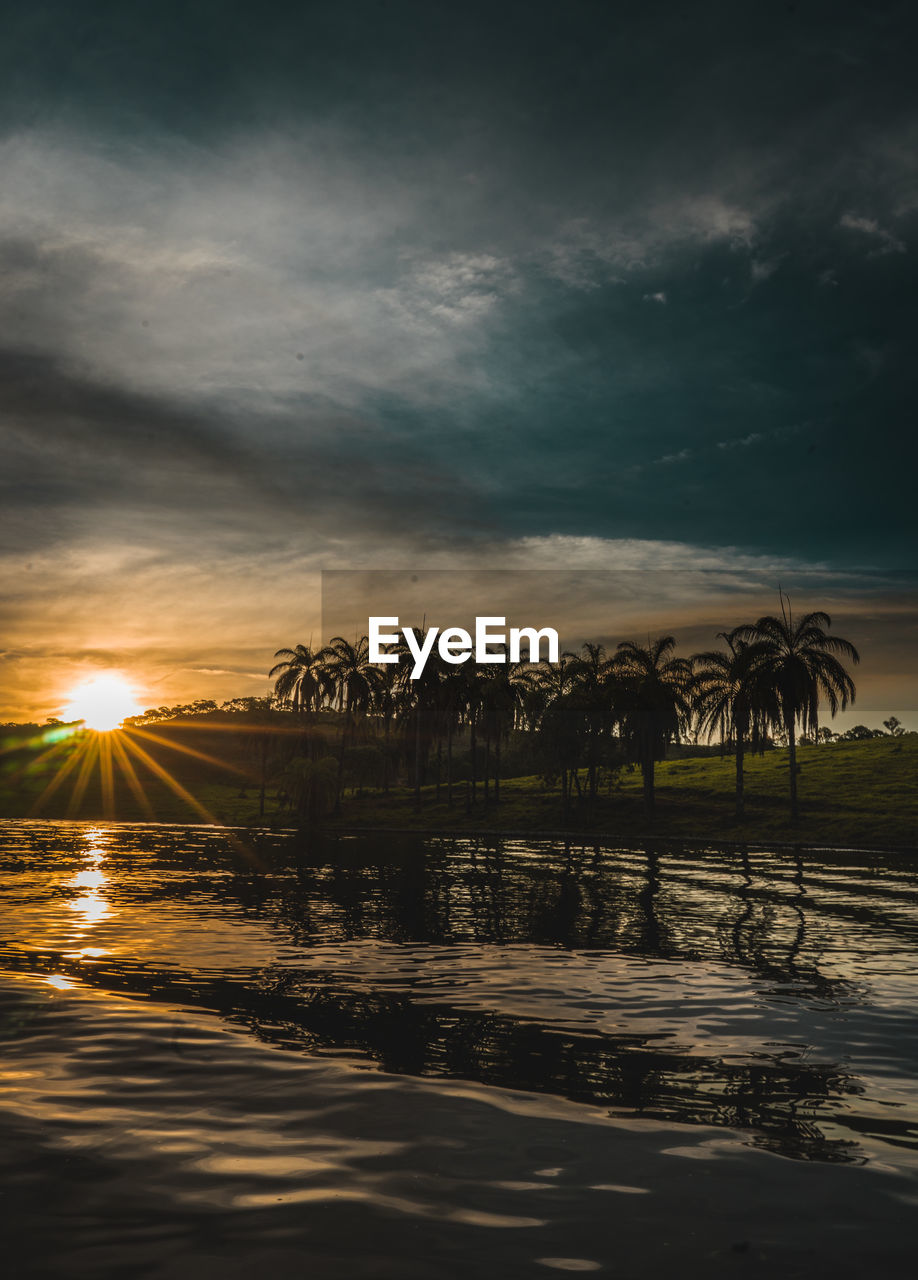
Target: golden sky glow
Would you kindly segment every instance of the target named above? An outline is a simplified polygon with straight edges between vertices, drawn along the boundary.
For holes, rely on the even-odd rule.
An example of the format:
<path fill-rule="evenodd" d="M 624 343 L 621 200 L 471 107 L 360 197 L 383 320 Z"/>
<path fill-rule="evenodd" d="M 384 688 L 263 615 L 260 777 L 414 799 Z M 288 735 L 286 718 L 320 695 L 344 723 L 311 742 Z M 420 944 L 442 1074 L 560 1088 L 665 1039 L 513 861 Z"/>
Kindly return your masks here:
<path fill-rule="evenodd" d="M 877 726 L 894 713 L 910 728 L 918 728 L 918 678 L 914 639 L 918 606 L 914 578 L 794 573 L 786 567 L 715 570 L 712 559 L 656 544 L 615 544 L 599 540 L 547 539 L 535 547 L 517 544 L 508 566 L 484 556 L 485 568 L 444 573 L 439 587 L 428 587 L 428 575 L 411 565 L 419 580 L 417 610 L 407 608 L 398 592 L 379 610 L 362 589 L 351 600 L 336 589 L 335 607 L 322 610 L 319 572 L 281 558 L 279 566 L 250 557 L 232 573 L 216 575 L 184 562 L 169 570 L 133 562 L 94 561 L 78 593 L 68 592 L 65 569 L 35 556 L 33 568 L 47 583 L 38 614 L 15 607 L 4 614 L 4 647 L 0 652 L 0 722 L 82 718 L 70 710 L 76 688 L 104 672 L 115 672 L 130 684 L 143 708 L 270 693 L 268 674 L 277 647 L 366 631 L 368 612 L 398 612 L 442 620 L 459 599 L 479 613 L 507 612 L 513 625 L 537 616 L 541 624 L 561 627 L 562 647 L 575 648 L 586 637 L 613 645 L 623 639 L 646 640 L 647 634 L 675 634 L 681 653 L 711 648 L 717 631 L 775 609 L 778 580 L 789 591 L 795 608 L 826 608 L 836 630 L 861 649 L 857 703 L 832 723 L 839 730 L 859 722 Z M 503 592 L 496 611 L 476 585 L 476 575 L 486 581 L 494 567 L 517 569 L 533 560 L 548 566 L 537 575 L 519 573 L 513 591 Z M 0 554 L 0 594 L 14 601 L 26 568 Z M 665 558 L 671 571 L 634 572 Z M 556 586 L 548 593 L 544 584 L 554 575 Z M 607 565 L 624 566 L 610 576 Z"/>

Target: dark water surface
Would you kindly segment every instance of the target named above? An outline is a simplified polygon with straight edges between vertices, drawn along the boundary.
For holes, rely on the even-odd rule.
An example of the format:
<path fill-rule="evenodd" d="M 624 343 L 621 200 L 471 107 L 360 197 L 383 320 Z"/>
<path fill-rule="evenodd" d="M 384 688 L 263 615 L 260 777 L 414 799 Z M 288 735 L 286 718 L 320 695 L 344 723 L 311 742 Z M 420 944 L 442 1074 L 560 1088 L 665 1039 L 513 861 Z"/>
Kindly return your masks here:
<path fill-rule="evenodd" d="M 3 1239 L 17 1276 L 271 1277 L 534 1277 L 575 1272 L 615 1276 L 913 1276 L 918 1167 L 918 875 L 881 855 L 806 854 L 802 865 L 783 851 L 626 850 L 557 842 L 364 836 L 300 845 L 290 836 L 202 828 L 43 822 L 0 822 L 0 1115 Z"/>

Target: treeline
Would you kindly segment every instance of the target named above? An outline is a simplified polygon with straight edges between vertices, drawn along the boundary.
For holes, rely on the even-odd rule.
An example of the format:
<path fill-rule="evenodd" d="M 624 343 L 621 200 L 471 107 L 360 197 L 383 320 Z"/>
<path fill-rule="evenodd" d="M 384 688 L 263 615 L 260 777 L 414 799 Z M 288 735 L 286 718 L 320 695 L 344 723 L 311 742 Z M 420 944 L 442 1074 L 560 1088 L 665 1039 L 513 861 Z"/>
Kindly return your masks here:
<path fill-rule="evenodd" d="M 717 634 L 720 647 L 687 656 L 677 656 L 674 637 L 665 635 L 644 645 L 625 640 L 613 650 L 591 643 L 551 664 L 448 664 L 434 650 L 419 679 L 410 680 L 411 662 L 372 664 L 366 636 L 352 643 L 340 636 L 321 649 L 302 645 L 279 650 L 273 671 L 276 703 L 294 713 L 302 729 L 301 747 L 284 768 L 280 786 L 290 803 L 305 820 L 340 807 L 346 774 L 360 777 L 359 758 L 365 755 L 365 775 L 384 791 L 396 782 L 411 782 L 420 807 L 422 786 L 432 781 L 454 803 L 456 743 L 468 742 L 467 804 L 498 803 L 506 746 L 524 733 L 543 776 L 559 782 L 563 809 L 594 804 L 604 778 L 627 762 L 641 769 L 646 813 L 653 815 L 655 768 L 671 744 L 691 735 L 719 743 L 736 756 L 736 817 L 745 815 L 744 756 L 780 739 L 788 747 L 791 816 L 798 817 L 796 748 L 799 740 L 826 740 L 819 718 L 824 705 L 832 716 L 855 701 L 855 684 L 846 665 L 860 661 L 854 645 L 831 632 L 831 618 L 821 611 L 795 618 L 783 593 L 780 612 Z"/>
<path fill-rule="evenodd" d="M 218 704 L 215 700 L 205 699 L 198 699 L 188 703 L 161 706 L 147 709 L 141 713 L 125 719 L 122 726 L 129 728 L 165 721 L 169 721 L 182 717 L 211 715 L 216 712 L 238 712 L 249 713 L 267 708 L 272 704 L 270 699 L 251 697 L 237 697 Z"/>

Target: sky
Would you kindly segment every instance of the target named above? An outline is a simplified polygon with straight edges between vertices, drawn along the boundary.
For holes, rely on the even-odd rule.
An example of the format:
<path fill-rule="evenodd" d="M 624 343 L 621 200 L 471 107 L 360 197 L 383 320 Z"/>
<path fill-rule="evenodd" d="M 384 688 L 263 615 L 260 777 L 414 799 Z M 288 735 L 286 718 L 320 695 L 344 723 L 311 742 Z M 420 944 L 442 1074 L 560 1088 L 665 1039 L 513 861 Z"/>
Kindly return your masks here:
<path fill-rule="evenodd" d="M 897 643 L 866 652 L 862 678 L 884 689 L 873 701 L 918 727 L 914 672 L 918 624 L 891 572 L 915 568 L 914 308 L 918 219 L 918 104 L 913 61 L 916 18 L 905 3 L 502 4 L 121 2 L 11 6 L 0 65 L 0 720 L 58 714 L 74 681 L 103 667 L 124 670 L 146 705 L 264 693 L 274 650 L 319 634 L 320 571 L 357 568 L 731 570 L 777 581 L 803 573 L 815 609 L 842 593 L 844 618 L 891 618 Z M 704 601 L 671 600 L 676 631 Z"/>

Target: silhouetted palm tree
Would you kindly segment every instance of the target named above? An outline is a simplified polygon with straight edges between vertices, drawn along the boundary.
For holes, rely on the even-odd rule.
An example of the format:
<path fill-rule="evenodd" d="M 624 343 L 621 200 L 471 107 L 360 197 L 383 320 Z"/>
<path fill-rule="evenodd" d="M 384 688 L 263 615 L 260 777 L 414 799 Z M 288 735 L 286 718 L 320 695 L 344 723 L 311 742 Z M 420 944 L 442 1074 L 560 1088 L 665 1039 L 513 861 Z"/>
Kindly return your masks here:
<path fill-rule="evenodd" d="M 500 802 L 501 751 L 502 743 L 517 721 L 523 690 L 521 679 L 523 664 L 506 661 L 492 669 L 483 679 L 481 693 L 482 714 L 486 735 L 485 795 L 487 800 L 489 749 L 492 742 L 494 747 L 494 803 Z"/>
<path fill-rule="evenodd" d="M 781 616 L 763 616 L 753 624 L 736 628 L 734 634 L 761 647 L 759 662 L 772 688 L 777 703 L 771 720 L 787 734 L 789 753 L 791 815 L 794 820 L 799 816 L 797 789 L 796 730 L 798 724 L 804 733 L 817 733 L 820 698 L 825 697 L 832 716 L 855 700 L 855 683 L 837 655 L 847 657 L 854 664 L 859 663 L 859 653 L 849 641 L 827 633 L 832 621 L 825 612 L 810 612 L 794 623 L 788 598 L 781 592 Z"/>
<path fill-rule="evenodd" d="M 558 663 L 553 664 L 542 658 L 534 675 L 527 679 L 523 707 L 530 726 L 538 729 L 542 757 L 550 774 L 557 770 L 560 776 L 563 809 L 566 816 L 571 806 L 571 780 L 575 775 L 581 752 L 582 708 L 577 694 L 578 674 L 578 658 L 569 652 L 563 652 Z"/>
<path fill-rule="evenodd" d="M 390 740 L 392 727 L 398 711 L 399 671 L 396 664 L 384 664 L 378 673 L 374 688 L 373 710 L 383 723 L 383 791 L 388 793 L 390 781 L 390 773 L 392 762 L 392 753 Z"/>
<path fill-rule="evenodd" d="M 445 734 L 447 751 L 446 764 L 447 802 L 451 807 L 453 802 L 453 753 L 454 737 L 461 724 L 464 711 L 467 682 L 462 669 L 454 666 L 442 672 L 438 696 L 438 716 L 441 733 Z M 439 789 L 440 777 L 438 769 L 437 785 Z"/>
<path fill-rule="evenodd" d="M 403 642 L 398 664 L 371 665 L 367 636 L 351 643 L 338 635 L 320 652 L 304 645 L 278 650 L 271 673 L 278 699 L 301 715 L 325 709 L 328 732 L 340 727 L 337 765 L 336 810 L 340 804 L 347 750 L 360 731 L 381 740 L 385 760 L 378 781 L 387 790 L 392 763 L 397 777 L 412 758 L 416 804 L 435 748 L 438 797 L 444 743 L 448 797 L 452 800 L 454 734 L 465 724 L 470 733 L 470 803 L 474 804 L 483 772 L 486 799 L 493 778 L 495 800 L 500 796 L 501 750 L 510 729 L 522 727 L 547 777 L 560 777 L 565 813 L 575 798 L 596 800 L 601 767 L 616 760 L 620 742 L 641 768 L 646 811 L 652 816 L 655 799 L 655 764 L 696 715 L 700 730 L 736 747 L 736 816 L 744 815 L 744 753 L 775 726 L 785 731 L 789 747 L 792 815 L 797 816 L 797 729 L 816 734 L 820 698 L 826 698 L 832 714 L 854 701 L 854 682 L 839 658 L 859 659 L 850 642 L 827 634 L 831 619 L 824 613 L 811 613 L 795 624 L 782 591 L 780 613 L 718 634 L 727 647 L 688 659 L 674 657 L 675 639 L 667 635 L 645 645 L 625 641 L 610 659 L 602 645 L 586 643 L 578 654 L 563 653 L 559 662 L 492 667 L 447 664 L 434 650 L 417 682 L 409 678 L 413 665 Z M 320 719 L 315 720 L 304 748 L 313 761 L 328 748 Z M 268 773 L 267 741 L 261 743 L 262 784 Z"/>
<path fill-rule="evenodd" d="M 610 669 L 610 679 L 615 681 L 614 700 L 622 734 L 633 759 L 641 764 L 646 813 L 652 817 L 654 810 L 654 762 L 664 759 L 667 742 L 677 739 L 691 719 L 693 671 L 691 659 L 671 657 L 676 643 L 672 636 L 664 636 L 644 646 L 628 641 L 620 643 Z"/>
<path fill-rule="evenodd" d="M 613 698 L 615 683 L 610 678 L 613 668 L 604 645 L 585 641 L 579 655 L 571 655 L 573 675 L 583 712 L 583 730 L 586 740 L 587 789 L 591 803 L 595 802 L 604 745 L 614 728 Z"/>
<path fill-rule="evenodd" d="M 317 651 L 308 646 L 298 645 L 294 649 L 286 648 L 279 649 L 274 656 L 281 659 L 269 672 L 269 678 L 275 679 L 275 695 L 284 703 L 290 702 L 295 711 L 318 710 L 330 690 L 330 678 L 325 662 L 325 651 Z"/>
<path fill-rule="evenodd" d="M 736 629 L 718 634 L 728 647 L 728 651 L 708 651 L 695 655 L 694 708 L 700 731 L 710 738 L 717 732 L 724 743 L 732 742 L 735 748 L 736 768 L 736 814 L 738 821 L 744 817 L 744 754 L 751 732 L 755 746 L 760 741 L 767 723 L 774 720 L 777 709 L 776 698 L 763 661 L 765 650 L 761 644 L 743 639 Z"/>
<path fill-rule="evenodd" d="M 336 703 L 344 716 L 339 753 L 338 774 L 338 790 L 334 810 L 339 811 L 343 777 L 345 753 L 357 718 L 367 714 L 373 703 L 374 691 L 380 679 L 379 668 L 369 662 L 369 642 L 367 636 L 360 637 L 354 644 L 337 635 L 322 652 L 323 663 L 335 693 Z"/>

